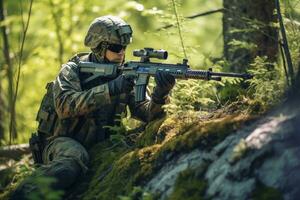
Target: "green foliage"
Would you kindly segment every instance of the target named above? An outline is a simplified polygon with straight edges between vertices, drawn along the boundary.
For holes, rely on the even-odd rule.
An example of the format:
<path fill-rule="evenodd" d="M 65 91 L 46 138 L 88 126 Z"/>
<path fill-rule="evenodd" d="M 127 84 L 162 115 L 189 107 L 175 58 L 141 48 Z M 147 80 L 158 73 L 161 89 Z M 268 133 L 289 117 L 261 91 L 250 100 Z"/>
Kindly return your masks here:
<path fill-rule="evenodd" d="M 254 78 L 248 81 L 249 82 L 248 95 L 262 106 L 260 111 L 265 111 L 279 102 L 283 94 L 284 90 L 284 79 L 281 73 L 282 73 L 278 68 L 277 64 L 268 62 L 266 57 L 257 57 L 252 65 L 251 63 L 252 69 L 248 72 L 254 75 Z"/>
<path fill-rule="evenodd" d="M 217 85 L 221 86 L 223 84 L 220 82 L 210 82 L 195 80 L 186 80 L 182 81 L 177 81 L 174 89 L 173 89 L 169 104 L 165 105 L 165 108 L 168 114 L 173 114 L 180 115 L 185 112 L 199 111 L 204 108 L 210 108 L 214 107 L 218 102 L 218 96 L 216 87 Z"/>
<path fill-rule="evenodd" d="M 31 162 L 30 161 L 30 157 L 27 155 L 17 162 L 12 162 L 9 167 L 5 170 L 1 171 L 0 176 L 1 174 L 1 179 L 0 183 L 1 183 L 0 195 L 0 199 L 6 199 L 8 198 L 11 191 L 13 191 L 20 182 L 30 175 L 31 175 L 34 170 L 34 169 Z"/>
<path fill-rule="evenodd" d="M 56 180 L 55 178 L 51 177 L 38 176 L 36 177 L 30 177 L 28 180 L 36 186 L 37 186 L 37 189 L 30 193 L 27 198 L 30 200 L 38 200 L 42 199 L 49 200 L 61 200 L 64 193 L 63 191 L 57 190 L 52 189 L 51 184 L 53 184 Z"/>
<path fill-rule="evenodd" d="M 227 44 L 231 46 L 230 51 L 234 52 L 235 51 L 242 49 L 245 49 L 253 51 L 254 50 L 257 48 L 257 45 L 253 43 L 243 41 L 233 40 Z"/>
<path fill-rule="evenodd" d="M 50 200 L 58 200 L 62 199 L 63 192 L 61 191 L 51 189 L 51 184 L 56 181 L 55 178 L 47 177 L 39 175 L 39 171 L 34 169 L 31 162 L 29 155 L 26 155 L 19 161 L 12 164 L 12 166 L 3 172 L 5 176 L 1 176 L 0 199 L 8 199 L 11 192 L 15 190 L 17 186 L 25 182 L 29 182 L 34 184 L 38 187 L 26 197 L 29 200 L 37 200 L 41 199 Z M 6 175 L 10 179 L 5 180 Z"/>
<path fill-rule="evenodd" d="M 110 141 L 115 144 L 124 143 L 125 143 L 125 134 L 127 130 L 125 125 L 126 124 L 122 123 L 122 118 L 125 118 L 124 113 L 122 113 L 119 119 L 114 120 L 118 123 L 119 121 L 120 125 L 119 126 L 115 125 L 116 126 L 105 126 L 102 128 L 107 128 L 110 132 L 111 133 L 110 137 Z"/>

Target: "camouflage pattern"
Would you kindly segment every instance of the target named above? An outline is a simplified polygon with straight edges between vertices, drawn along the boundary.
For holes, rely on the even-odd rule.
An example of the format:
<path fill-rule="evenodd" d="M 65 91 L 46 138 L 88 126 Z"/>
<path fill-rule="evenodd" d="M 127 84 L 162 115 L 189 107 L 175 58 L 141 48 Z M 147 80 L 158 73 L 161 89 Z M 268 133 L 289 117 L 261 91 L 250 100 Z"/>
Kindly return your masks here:
<path fill-rule="evenodd" d="M 42 166 L 38 169 L 45 172 L 43 174 L 56 177 L 65 189 L 70 183 L 68 182 L 73 182 L 72 179 L 73 179 L 82 173 L 86 173 L 88 169 L 89 156 L 86 150 L 81 144 L 74 140 L 68 137 L 58 137 L 49 143 L 45 148 L 43 152 L 43 163 L 46 164 Z M 69 174 L 73 174 L 75 176 L 68 179 L 70 180 L 64 180 Z M 57 175 L 62 173 L 62 171 L 69 171 L 68 173 L 64 173 L 62 177 Z M 63 184 L 60 182 L 64 182 Z"/>
<path fill-rule="evenodd" d="M 128 104 L 132 117 L 145 122 L 150 121 L 163 114 L 162 103 L 157 101 L 155 102 L 149 98 L 143 102 L 136 104 L 134 98 L 134 92 L 127 94 L 123 94 L 116 96 L 110 96 L 108 86 L 108 81 L 113 80 L 106 78 L 98 78 L 86 85 L 81 85 L 82 81 L 91 76 L 87 74 L 80 74 L 77 64 L 73 62 L 69 62 L 63 66 L 54 84 L 53 92 L 56 111 L 59 119 L 54 130 L 54 136 L 65 136 L 70 137 L 81 143 L 84 147 L 89 148 L 94 144 L 103 140 L 109 137 L 109 131 L 103 127 L 118 125 L 119 117 L 121 113 L 126 112 L 126 107 Z M 96 59 L 94 54 L 92 53 L 80 58 L 83 61 L 87 61 L 94 62 Z"/>
<path fill-rule="evenodd" d="M 87 34 L 84 42 L 85 46 L 89 47 L 92 49 L 96 48 L 101 42 L 105 42 L 124 45 L 124 46 L 128 45 L 131 41 L 132 37 L 132 31 L 130 25 L 128 25 L 125 21 L 120 18 L 113 16 L 104 16 L 102 17 L 96 18 L 91 24 L 87 32 Z"/>

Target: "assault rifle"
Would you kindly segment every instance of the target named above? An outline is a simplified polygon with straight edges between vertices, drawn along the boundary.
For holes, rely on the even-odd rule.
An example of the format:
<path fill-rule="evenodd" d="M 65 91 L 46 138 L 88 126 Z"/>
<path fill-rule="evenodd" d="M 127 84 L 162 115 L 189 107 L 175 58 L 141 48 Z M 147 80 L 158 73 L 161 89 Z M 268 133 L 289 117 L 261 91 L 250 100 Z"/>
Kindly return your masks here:
<path fill-rule="evenodd" d="M 150 58 L 167 59 L 169 53 L 165 50 L 155 50 L 152 48 L 146 48 L 142 49 L 133 51 L 133 55 L 141 58 L 140 62 L 135 61 L 131 61 L 127 62 L 120 66 L 119 64 L 104 64 L 89 62 L 79 62 L 80 70 L 81 73 L 90 73 L 94 75 L 85 80 L 83 84 L 91 81 L 99 77 L 115 77 L 121 73 L 129 77 L 133 77 L 135 80 L 135 101 L 140 102 L 145 100 L 146 88 L 149 81 L 150 76 L 155 76 L 157 71 L 163 71 L 171 74 L 177 79 L 200 79 L 209 81 L 210 80 L 220 81 L 222 77 L 230 77 L 247 79 L 251 79 L 253 76 L 249 74 L 245 73 L 243 74 L 237 73 L 217 72 L 213 72 L 211 68 L 208 70 L 194 70 L 190 69 L 187 59 L 183 59 L 183 63 L 173 64 L 169 64 L 153 62 L 150 62 Z"/>

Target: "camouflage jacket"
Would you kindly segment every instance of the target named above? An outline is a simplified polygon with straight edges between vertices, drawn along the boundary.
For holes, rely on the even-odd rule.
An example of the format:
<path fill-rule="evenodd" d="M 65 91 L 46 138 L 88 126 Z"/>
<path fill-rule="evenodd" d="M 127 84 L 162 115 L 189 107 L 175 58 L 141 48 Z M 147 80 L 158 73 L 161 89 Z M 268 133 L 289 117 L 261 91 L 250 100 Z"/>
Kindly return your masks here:
<path fill-rule="evenodd" d="M 58 121 L 56 124 L 54 131 L 54 136 L 65 136 L 73 138 L 82 144 L 87 148 L 98 142 L 103 140 L 108 137 L 109 133 L 105 126 L 111 126 L 118 125 L 116 120 L 121 113 L 126 112 L 126 107 L 128 104 L 131 114 L 131 116 L 139 120 L 147 122 L 159 117 L 164 113 L 162 107 L 164 101 L 151 99 L 149 97 L 143 102 L 136 104 L 134 100 L 134 93 L 123 94 L 116 96 L 110 96 L 109 92 L 108 81 L 113 79 L 102 78 L 100 77 L 85 85 L 81 85 L 83 81 L 91 75 L 87 74 L 80 74 L 78 65 L 74 62 L 69 62 L 63 65 L 54 83 L 53 91 L 55 108 L 58 115 Z M 94 54 L 90 53 L 90 54 L 80 57 L 80 60 L 95 62 Z"/>

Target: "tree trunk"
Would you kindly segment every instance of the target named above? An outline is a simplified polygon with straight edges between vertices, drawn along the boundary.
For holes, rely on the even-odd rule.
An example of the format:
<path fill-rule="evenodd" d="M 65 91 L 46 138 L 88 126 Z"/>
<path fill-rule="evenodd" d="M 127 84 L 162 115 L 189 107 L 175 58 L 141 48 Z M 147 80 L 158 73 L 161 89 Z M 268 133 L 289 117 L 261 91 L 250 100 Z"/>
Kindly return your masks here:
<path fill-rule="evenodd" d="M 229 62 L 230 70 L 238 72 L 244 72 L 256 56 L 267 56 L 269 61 L 276 61 L 278 52 L 278 30 L 271 24 L 278 21 L 274 12 L 275 8 L 275 1 L 263 0 L 247 0 L 243 1 L 235 0 L 223 0 L 224 11 L 223 20 L 224 55 L 226 60 Z"/>
<path fill-rule="evenodd" d="M 1 80 L 0 83 L 0 142 L 3 138 L 4 140 L 4 102 L 1 94 L 3 94 L 2 89 Z M 1 68 L 0 70 L 1 72 Z M 1 142 L 0 144 L 1 146 Z"/>
<path fill-rule="evenodd" d="M 11 61 L 10 54 L 10 49 L 8 37 L 7 29 L 5 25 L 4 25 L 2 26 L 1 27 L 1 32 L 3 40 L 3 52 L 6 66 L 8 82 L 8 93 L 9 111 L 11 116 L 10 129 L 10 139 L 13 138 L 17 138 L 16 123 L 15 105 L 13 100 L 14 98 L 14 93 L 13 74 L 13 65 Z M 4 4 L 3 0 L 0 0 L 0 20 L 1 22 L 5 20 L 5 11 Z"/>

